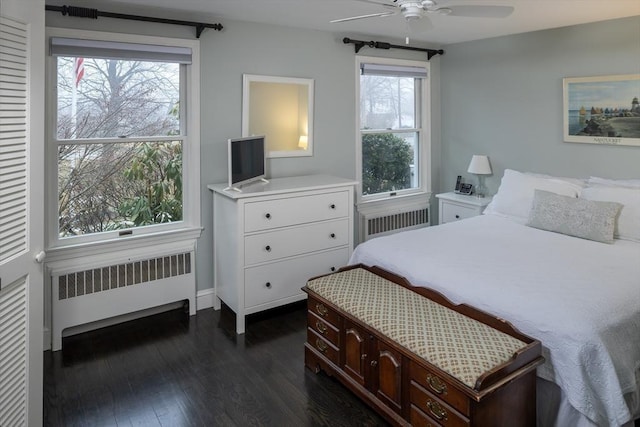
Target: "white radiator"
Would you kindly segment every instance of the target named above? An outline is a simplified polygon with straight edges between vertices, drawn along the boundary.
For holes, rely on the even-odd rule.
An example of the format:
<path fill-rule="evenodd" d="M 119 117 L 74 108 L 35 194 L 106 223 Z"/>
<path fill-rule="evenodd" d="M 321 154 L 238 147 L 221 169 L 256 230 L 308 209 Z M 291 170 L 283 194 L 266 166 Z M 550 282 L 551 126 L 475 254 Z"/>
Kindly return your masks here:
<path fill-rule="evenodd" d="M 392 207 L 381 211 L 379 210 L 360 214 L 360 241 L 365 241 L 372 238 L 408 230 L 425 227 L 430 225 L 429 210 L 428 202 L 423 203 Z"/>
<path fill-rule="evenodd" d="M 63 271 L 52 274 L 52 351 L 61 350 L 63 331 L 68 328 L 139 311 L 183 300 L 188 300 L 190 314 L 194 316 L 196 309 L 196 292 L 193 250 L 178 253 L 136 260 L 127 259 L 122 262 L 113 262 L 108 265 L 97 265 L 92 268 L 84 268 L 78 271 Z"/>

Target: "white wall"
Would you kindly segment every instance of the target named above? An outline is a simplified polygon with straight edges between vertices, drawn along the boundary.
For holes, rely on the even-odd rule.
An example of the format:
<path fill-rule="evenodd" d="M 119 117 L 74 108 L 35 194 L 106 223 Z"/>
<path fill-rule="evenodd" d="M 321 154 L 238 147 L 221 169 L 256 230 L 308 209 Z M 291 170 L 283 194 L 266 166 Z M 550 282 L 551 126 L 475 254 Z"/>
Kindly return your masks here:
<path fill-rule="evenodd" d="M 456 175 L 466 176 L 470 182 L 476 182 L 474 177 L 466 172 L 472 154 L 485 154 L 490 156 L 494 174 L 486 180 L 491 194 L 495 193 L 505 168 L 577 177 L 593 175 L 616 178 L 640 177 L 640 147 L 563 143 L 562 77 L 593 76 L 640 73 L 640 17 L 627 18 L 446 46 L 446 53 L 441 60 L 442 122 L 441 182 L 440 191 L 449 191 L 454 187 Z"/>

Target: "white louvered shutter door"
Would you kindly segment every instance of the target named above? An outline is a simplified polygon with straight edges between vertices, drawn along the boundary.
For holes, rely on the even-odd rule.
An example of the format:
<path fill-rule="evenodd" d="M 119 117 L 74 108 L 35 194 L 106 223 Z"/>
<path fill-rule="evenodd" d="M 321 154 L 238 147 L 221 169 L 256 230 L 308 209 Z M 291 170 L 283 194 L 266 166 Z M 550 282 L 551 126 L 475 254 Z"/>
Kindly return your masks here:
<path fill-rule="evenodd" d="M 28 48 L 27 27 L 23 24 L 0 16 L 0 267 L 3 271 L 0 284 L 0 426 L 19 426 L 27 424 L 28 343 L 27 338 L 28 316 L 27 295 L 28 275 L 6 274 L 12 261 L 28 251 L 27 218 L 28 199 L 27 178 L 27 144 L 28 140 L 27 117 L 27 80 Z"/>

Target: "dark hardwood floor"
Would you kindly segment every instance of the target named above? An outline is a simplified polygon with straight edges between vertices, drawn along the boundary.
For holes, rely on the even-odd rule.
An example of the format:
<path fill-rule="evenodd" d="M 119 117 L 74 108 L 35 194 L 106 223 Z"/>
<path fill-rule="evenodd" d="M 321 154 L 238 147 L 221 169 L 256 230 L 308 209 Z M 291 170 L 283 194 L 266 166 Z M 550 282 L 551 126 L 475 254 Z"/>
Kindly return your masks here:
<path fill-rule="evenodd" d="M 304 367 L 304 344 L 306 337 L 306 301 L 252 316 L 247 319 L 247 334 L 235 335 L 235 316 L 226 306 L 221 311 L 203 310 L 190 318 L 181 309 L 66 338 L 60 352 L 45 352 L 44 379 L 44 413 L 46 426 L 327 426 L 385 426 L 385 422 L 334 379 L 322 373 L 316 375 Z"/>

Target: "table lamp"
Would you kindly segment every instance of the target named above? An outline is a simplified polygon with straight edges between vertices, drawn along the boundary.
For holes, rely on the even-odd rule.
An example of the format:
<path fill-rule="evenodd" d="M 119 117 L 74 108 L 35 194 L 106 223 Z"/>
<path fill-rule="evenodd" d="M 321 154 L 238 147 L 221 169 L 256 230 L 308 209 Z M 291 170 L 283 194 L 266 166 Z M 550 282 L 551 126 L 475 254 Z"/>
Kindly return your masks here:
<path fill-rule="evenodd" d="M 484 181 L 485 175 L 490 175 L 492 172 L 488 157 L 485 155 L 473 155 L 473 156 L 469 165 L 467 172 L 477 175 L 478 179 L 478 183 L 475 192 L 477 197 L 481 198 L 486 196 L 486 189 L 484 185 Z"/>

